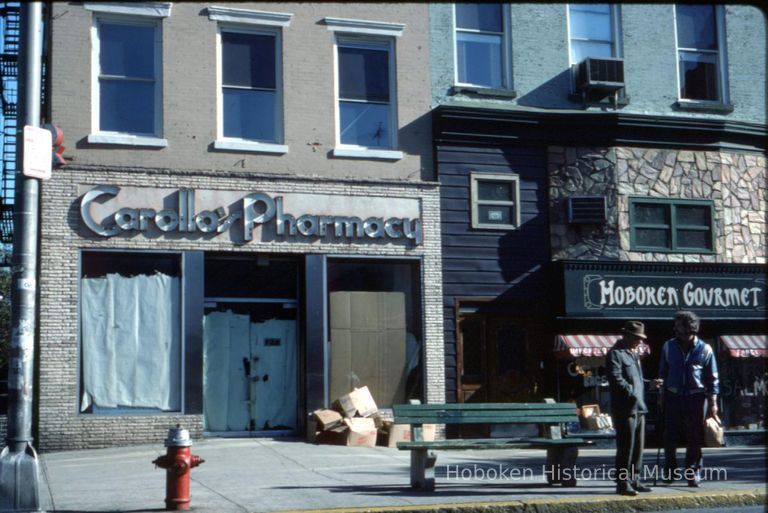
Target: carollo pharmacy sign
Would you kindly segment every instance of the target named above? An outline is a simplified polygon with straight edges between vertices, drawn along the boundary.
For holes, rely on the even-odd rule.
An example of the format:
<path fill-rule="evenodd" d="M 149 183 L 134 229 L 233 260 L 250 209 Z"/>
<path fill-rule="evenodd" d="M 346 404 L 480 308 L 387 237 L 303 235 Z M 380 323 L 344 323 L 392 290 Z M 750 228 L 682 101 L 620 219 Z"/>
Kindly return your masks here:
<path fill-rule="evenodd" d="M 263 241 L 319 242 L 382 242 L 422 245 L 423 237 L 419 200 L 415 198 L 360 197 L 294 193 L 273 195 L 260 191 L 228 191 L 181 189 L 174 190 L 99 185 L 82 190 L 79 212 L 82 224 L 91 232 L 106 237 L 139 232 L 151 237 L 167 235 L 172 238 L 193 237 L 213 238 L 227 233 L 233 243 L 247 243 L 255 239 Z M 389 212 L 387 217 L 380 212 Z"/>

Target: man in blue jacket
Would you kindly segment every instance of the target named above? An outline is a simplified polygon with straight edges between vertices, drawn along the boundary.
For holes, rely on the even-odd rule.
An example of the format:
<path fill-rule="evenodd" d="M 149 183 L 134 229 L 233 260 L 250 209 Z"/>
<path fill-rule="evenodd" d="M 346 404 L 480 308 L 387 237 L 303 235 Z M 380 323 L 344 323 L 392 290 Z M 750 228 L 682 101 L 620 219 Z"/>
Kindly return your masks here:
<path fill-rule="evenodd" d="M 665 430 L 664 434 L 665 466 L 662 476 L 665 483 L 670 484 L 677 478 L 684 477 L 690 487 L 698 487 L 700 482 L 700 469 L 702 465 L 702 447 L 704 443 L 705 408 L 707 417 L 716 417 L 718 412 L 716 403 L 719 386 L 718 372 L 714 352 L 710 346 L 697 337 L 701 321 L 693 312 L 681 311 L 674 315 L 674 331 L 675 337 L 664 343 L 660 357 L 658 386 L 663 386 L 662 403 L 664 412 Z M 685 432 L 686 444 L 685 470 L 680 477 L 677 469 L 676 450 L 681 431 Z"/>

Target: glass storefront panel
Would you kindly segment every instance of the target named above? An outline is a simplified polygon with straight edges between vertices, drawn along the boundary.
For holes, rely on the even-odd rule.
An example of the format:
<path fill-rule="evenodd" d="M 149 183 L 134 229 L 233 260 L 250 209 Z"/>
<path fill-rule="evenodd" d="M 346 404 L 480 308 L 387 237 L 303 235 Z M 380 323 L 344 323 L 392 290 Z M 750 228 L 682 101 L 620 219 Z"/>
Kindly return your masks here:
<path fill-rule="evenodd" d="M 720 359 L 721 366 L 720 370 L 721 390 L 722 419 L 727 429 L 744 430 L 766 429 L 766 396 L 768 396 L 768 369 L 765 358 L 755 357 L 740 358 L 725 356 Z"/>

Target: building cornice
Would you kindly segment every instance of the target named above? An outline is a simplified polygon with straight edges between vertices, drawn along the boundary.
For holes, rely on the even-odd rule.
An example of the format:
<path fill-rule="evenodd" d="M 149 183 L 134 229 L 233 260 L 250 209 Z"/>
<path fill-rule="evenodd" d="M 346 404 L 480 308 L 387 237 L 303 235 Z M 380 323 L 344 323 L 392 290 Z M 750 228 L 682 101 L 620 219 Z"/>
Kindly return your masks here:
<path fill-rule="evenodd" d="M 765 153 L 766 149 L 765 143 L 768 133 L 764 124 L 715 119 L 646 115 L 617 112 L 550 112 L 544 111 L 493 109 L 442 105 L 433 110 L 433 134 L 437 144 L 510 145 L 616 146 L 639 146 L 714 151 L 739 151 Z"/>

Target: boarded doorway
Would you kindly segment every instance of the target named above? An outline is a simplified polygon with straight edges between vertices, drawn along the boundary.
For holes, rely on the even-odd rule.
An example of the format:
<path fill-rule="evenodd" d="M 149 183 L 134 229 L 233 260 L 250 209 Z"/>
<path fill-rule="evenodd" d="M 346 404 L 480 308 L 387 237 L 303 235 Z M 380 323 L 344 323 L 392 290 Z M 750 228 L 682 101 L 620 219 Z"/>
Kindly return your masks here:
<path fill-rule="evenodd" d="M 257 258 L 210 257 L 206 261 L 206 295 L 205 304 L 203 354 L 204 428 L 208 434 L 225 436 L 295 434 L 299 427 L 299 358 L 297 328 L 297 267 L 294 261 L 277 260 L 262 256 Z"/>

